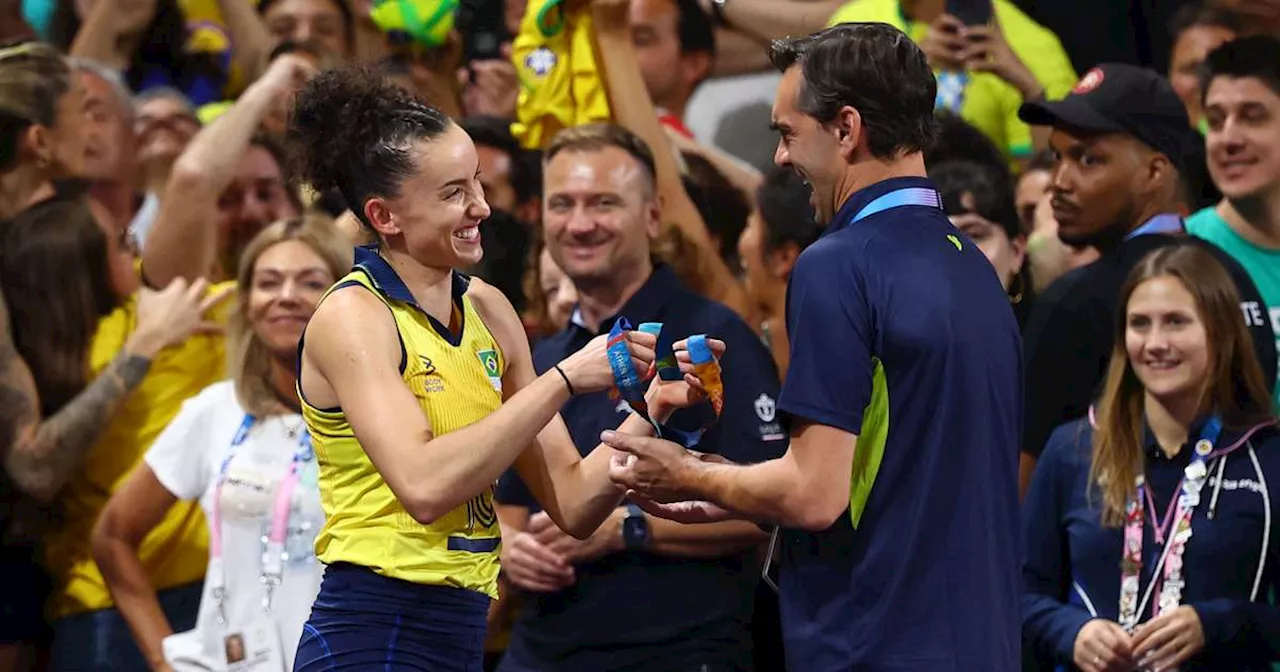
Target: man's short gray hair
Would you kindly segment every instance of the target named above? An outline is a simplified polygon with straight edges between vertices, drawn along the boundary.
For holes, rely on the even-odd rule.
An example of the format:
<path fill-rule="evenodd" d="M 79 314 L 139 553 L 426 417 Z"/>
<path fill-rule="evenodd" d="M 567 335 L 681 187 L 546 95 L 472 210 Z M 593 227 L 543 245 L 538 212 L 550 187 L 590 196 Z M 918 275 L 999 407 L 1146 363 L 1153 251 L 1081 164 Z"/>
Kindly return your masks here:
<path fill-rule="evenodd" d="M 124 113 L 131 119 L 134 113 L 133 96 L 129 87 L 120 73 L 114 69 L 94 60 L 78 57 L 68 57 L 68 64 L 74 72 L 90 74 L 106 82 L 115 94 Z"/>
<path fill-rule="evenodd" d="M 196 107 L 187 95 L 180 90 L 170 86 L 160 86 L 147 89 L 133 97 L 133 105 L 136 110 L 149 101 L 165 99 L 175 101 L 187 112 L 194 116 L 198 113 Z"/>

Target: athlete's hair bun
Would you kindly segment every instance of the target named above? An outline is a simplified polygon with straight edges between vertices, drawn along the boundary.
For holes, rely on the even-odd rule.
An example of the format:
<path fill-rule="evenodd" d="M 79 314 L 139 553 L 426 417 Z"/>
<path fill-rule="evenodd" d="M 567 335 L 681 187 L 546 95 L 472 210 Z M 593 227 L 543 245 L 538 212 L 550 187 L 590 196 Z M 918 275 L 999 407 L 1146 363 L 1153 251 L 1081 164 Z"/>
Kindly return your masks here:
<path fill-rule="evenodd" d="M 401 180 L 416 168 L 409 151 L 413 140 L 434 138 L 444 132 L 452 122 L 447 116 L 418 99 L 407 90 L 386 80 L 376 69 L 366 66 L 354 66 L 323 72 L 307 83 L 297 96 L 287 134 L 294 171 L 320 193 L 336 187 L 354 213 L 363 219 L 364 200 L 373 195 L 392 196 L 396 194 Z"/>

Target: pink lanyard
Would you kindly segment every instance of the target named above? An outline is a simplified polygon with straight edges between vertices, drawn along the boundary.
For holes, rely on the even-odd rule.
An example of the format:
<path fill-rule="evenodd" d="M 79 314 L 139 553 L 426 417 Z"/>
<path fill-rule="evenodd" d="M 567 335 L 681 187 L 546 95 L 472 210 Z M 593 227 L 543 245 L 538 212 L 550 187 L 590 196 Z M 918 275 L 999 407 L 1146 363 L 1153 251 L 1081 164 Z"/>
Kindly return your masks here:
<path fill-rule="evenodd" d="M 273 591 L 282 581 L 284 549 L 292 503 L 292 495 L 300 479 L 299 465 L 314 458 L 307 429 L 303 427 L 298 436 L 298 449 L 293 455 L 289 469 L 278 487 L 266 550 L 262 556 L 262 566 L 259 579 L 266 592 L 262 602 L 264 611 L 270 611 Z M 222 535 L 221 495 L 230 464 L 237 448 L 243 444 L 256 421 L 252 415 L 246 414 L 230 445 L 229 453 L 222 463 L 215 484 L 211 509 L 210 540 L 210 565 L 206 580 L 211 586 L 211 593 L 217 603 L 219 623 L 226 623 L 224 607 L 226 596 L 226 580 L 222 549 Z"/>
<path fill-rule="evenodd" d="M 1142 552 L 1146 508 L 1157 514 L 1152 491 L 1142 475 L 1137 476 L 1135 491 L 1126 504 L 1121 568 L 1122 572 L 1118 622 L 1128 633 L 1134 631 L 1153 593 L 1155 605 L 1153 618 L 1180 606 L 1185 583 L 1183 557 L 1187 543 L 1192 535 L 1191 522 L 1195 508 L 1200 501 L 1200 493 L 1213 467 L 1206 465 L 1210 459 L 1219 459 L 1243 445 L 1256 431 L 1273 423 L 1262 423 L 1252 428 L 1228 447 L 1215 451 L 1213 447 L 1221 428 L 1220 422 L 1214 417 L 1208 423 L 1194 447 L 1194 454 L 1162 520 L 1153 520 L 1153 535 L 1157 544 L 1163 544 L 1164 548 L 1147 589 L 1140 602 L 1138 598 L 1141 571 L 1143 563 Z"/>

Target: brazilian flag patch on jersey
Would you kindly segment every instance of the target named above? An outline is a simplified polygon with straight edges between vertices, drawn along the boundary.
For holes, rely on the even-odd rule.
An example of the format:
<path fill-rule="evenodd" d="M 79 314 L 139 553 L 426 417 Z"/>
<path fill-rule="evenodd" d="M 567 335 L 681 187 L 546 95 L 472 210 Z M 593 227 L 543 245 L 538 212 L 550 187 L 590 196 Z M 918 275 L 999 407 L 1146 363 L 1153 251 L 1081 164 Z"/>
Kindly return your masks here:
<path fill-rule="evenodd" d="M 487 349 L 476 352 L 479 360 L 495 390 L 499 392 L 502 390 L 498 359 L 495 350 Z"/>

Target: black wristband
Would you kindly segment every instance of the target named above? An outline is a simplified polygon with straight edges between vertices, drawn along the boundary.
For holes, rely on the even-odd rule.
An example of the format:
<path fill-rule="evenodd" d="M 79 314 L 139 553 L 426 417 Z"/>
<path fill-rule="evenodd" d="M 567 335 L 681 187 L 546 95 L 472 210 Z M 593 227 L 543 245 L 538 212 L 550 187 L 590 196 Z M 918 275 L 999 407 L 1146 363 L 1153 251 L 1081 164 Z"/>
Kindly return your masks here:
<path fill-rule="evenodd" d="M 553 367 L 560 375 L 563 379 L 566 385 L 567 389 L 571 396 L 576 396 L 576 392 L 569 379 L 565 373 L 557 363 Z"/>

